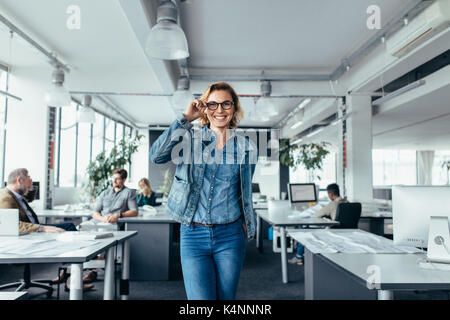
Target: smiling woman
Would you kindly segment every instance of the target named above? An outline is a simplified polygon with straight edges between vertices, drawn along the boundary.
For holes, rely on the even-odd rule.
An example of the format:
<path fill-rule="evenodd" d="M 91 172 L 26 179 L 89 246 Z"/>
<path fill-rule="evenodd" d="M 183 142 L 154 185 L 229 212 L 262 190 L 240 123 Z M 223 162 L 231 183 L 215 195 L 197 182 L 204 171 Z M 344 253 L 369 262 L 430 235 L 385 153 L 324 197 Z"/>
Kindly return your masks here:
<path fill-rule="evenodd" d="M 257 150 L 252 141 L 236 134 L 235 129 L 243 115 L 237 94 L 230 85 L 224 82 L 218 82 L 210 85 L 199 99 L 191 102 L 186 109 L 157 140 L 150 149 L 150 160 L 155 163 L 164 163 L 171 160 L 172 150 L 182 141 L 172 138 L 178 130 L 188 134 L 190 145 L 197 145 L 192 137 L 201 137 L 201 154 L 206 154 L 199 163 L 188 157 L 177 166 L 166 209 L 167 213 L 175 220 L 181 222 L 180 233 L 180 249 L 184 282 L 188 299 L 234 299 L 246 251 L 245 234 L 250 238 L 255 236 L 256 219 L 252 205 L 251 182 L 256 164 L 250 162 L 250 150 Z M 195 133 L 190 122 L 200 118 L 202 128 Z"/>

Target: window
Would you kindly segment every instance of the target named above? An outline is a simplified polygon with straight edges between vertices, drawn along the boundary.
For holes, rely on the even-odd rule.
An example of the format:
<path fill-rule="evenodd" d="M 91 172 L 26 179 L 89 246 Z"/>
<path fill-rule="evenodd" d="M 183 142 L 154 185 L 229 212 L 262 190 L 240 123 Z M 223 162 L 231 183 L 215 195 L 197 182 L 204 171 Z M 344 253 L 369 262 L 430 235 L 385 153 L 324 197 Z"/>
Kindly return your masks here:
<path fill-rule="evenodd" d="M 5 181 L 6 179 L 4 171 L 4 163 L 3 159 L 5 148 L 4 142 L 6 134 L 6 108 L 7 110 L 6 97 L 0 94 L 0 161 L 1 167 L 2 181 Z M 0 90 L 6 92 L 8 91 L 7 85 L 8 75 L 5 70 L 0 69 Z"/>
<path fill-rule="evenodd" d="M 77 106 L 74 102 L 71 107 L 58 109 L 58 115 L 59 119 L 57 125 L 57 147 L 59 144 L 56 155 L 58 160 L 57 173 L 55 176 L 55 185 L 63 187 L 81 187 L 83 183 L 87 182 L 88 178 L 86 170 L 90 162 L 94 160 L 98 154 L 104 151 L 108 154 L 114 146 L 115 140 L 117 144 L 122 138 L 126 131 L 126 127 L 122 124 L 117 123 L 113 120 L 96 113 L 96 124 L 80 123 L 76 123 L 76 116 Z"/>
<path fill-rule="evenodd" d="M 78 123 L 78 139 L 77 162 L 77 186 L 81 186 L 83 182 L 87 182 L 87 177 L 86 170 L 90 162 L 90 156 L 91 134 L 91 124 L 87 123 Z"/>
<path fill-rule="evenodd" d="M 115 123 L 113 120 L 105 118 L 105 148 L 107 155 L 111 151 L 114 146 L 115 130 Z"/>
<path fill-rule="evenodd" d="M 95 160 L 96 156 L 103 151 L 103 130 L 104 116 L 97 114 L 96 115 L 96 122 L 93 127 L 92 149 L 92 160 Z"/>
<path fill-rule="evenodd" d="M 64 187 L 75 187 L 75 172 L 76 136 L 76 104 L 72 103 L 70 107 L 59 108 L 59 112 L 61 112 L 61 122 L 60 141 L 58 142 L 59 152 L 59 186 Z"/>
<path fill-rule="evenodd" d="M 123 124 L 119 123 L 117 123 L 116 132 L 116 140 L 115 138 L 116 145 L 123 139 L 124 133 L 124 128 Z"/>
<path fill-rule="evenodd" d="M 320 189 L 326 189 L 327 185 L 331 184 L 336 182 L 336 154 L 331 152 L 324 158 L 323 163 L 322 170 L 314 172 L 314 176 L 311 178 L 309 173 L 303 166 L 299 165 L 296 170 L 290 169 L 289 175 L 290 183 L 304 183 L 313 182 L 319 185 Z M 318 176 L 320 176 L 320 181 L 318 177 Z"/>
<path fill-rule="evenodd" d="M 432 184 L 435 185 L 441 185 L 450 184 L 450 174 L 445 166 L 443 169 L 442 165 L 444 161 L 450 161 L 450 150 L 436 150 L 435 152 L 433 164 L 432 175 Z"/>
<path fill-rule="evenodd" d="M 397 184 L 416 185 L 416 150 L 373 150 L 372 154 L 373 156 L 373 184 L 376 186 L 388 186 Z"/>

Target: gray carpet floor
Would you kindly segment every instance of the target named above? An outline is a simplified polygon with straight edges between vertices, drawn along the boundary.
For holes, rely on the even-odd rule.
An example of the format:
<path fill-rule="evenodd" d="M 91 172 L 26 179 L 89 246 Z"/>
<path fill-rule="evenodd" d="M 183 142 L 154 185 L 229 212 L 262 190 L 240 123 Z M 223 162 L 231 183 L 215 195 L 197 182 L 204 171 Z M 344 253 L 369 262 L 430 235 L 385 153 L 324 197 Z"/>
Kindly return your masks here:
<path fill-rule="evenodd" d="M 264 240 L 264 253 L 259 253 L 255 247 L 255 240 L 247 242 L 247 255 L 241 275 L 236 299 L 249 300 L 304 300 L 304 266 L 288 265 L 289 277 L 289 283 L 283 284 L 281 280 L 280 255 L 272 251 L 272 241 Z M 130 281 L 130 292 L 129 299 L 140 300 L 185 300 L 186 296 L 182 279 L 169 281 Z M 395 292 L 395 299 L 405 300 L 416 299 L 420 300 L 431 299 L 450 299 L 447 291 L 423 292 L 409 292 Z M 32 279 L 52 279 L 56 277 L 58 265 L 51 264 L 32 265 Z M 15 281 L 22 277 L 23 267 L 11 265 L 0 265 L 0 284 Z M 95 284 L 95 289 L 84 293 L 84 300 L 101 300 L 103 296 L 103 283 L 100 278 Z M 42 289 L 29 288 L 29 299 L 56 299 L 56 286 L 52 297 L 47 298 Z M 64 291 L 63 285 L 61 285 L 60 294 L 60 299 L 69 300 L 69 293 Z"/>

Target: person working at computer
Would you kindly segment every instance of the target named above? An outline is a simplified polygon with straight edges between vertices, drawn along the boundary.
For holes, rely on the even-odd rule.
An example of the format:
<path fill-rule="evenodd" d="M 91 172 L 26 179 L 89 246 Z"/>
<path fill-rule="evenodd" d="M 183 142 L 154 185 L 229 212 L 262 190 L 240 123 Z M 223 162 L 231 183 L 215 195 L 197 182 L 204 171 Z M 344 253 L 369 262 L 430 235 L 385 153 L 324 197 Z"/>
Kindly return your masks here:
<path fill-rule="evenodd" d="M 18 168 L 11 172 L 8 177 L 7 186 L 0 190 L 0 208 L 5 209 L 19 209 L 19 233 L 42 232 L 53 232 L 76 231 L 76 226 L 72 223 L 48 224 L 40 224 L 37 216 L 33 209 L 29 205 L 25 196 L 33 187 L 32 180 L 26 168 Z"/>
<path fill-rule="evenodd" d="M 183 276 L 187 298 L 191 300 L 229 300 L 235 298 L 246 249 L 246 237 L 253 238 L 255 234 L 256 218 L 252 204 L 252 179 L 256 164 L 257 149 L 253 141 L 235 133 L 236 127 L 243 115 L 243 111 L 236 93 L 230 85 L 224 82 L 211 83 L 199 99 L 192 101 L 163 134 L 153 144 L 150 150 L 150 160 L 155 163 L 163 163 L 180 160 L 177 156 L 183 153 L 182 160 L 178 165 L 175 173 L 166 208 L 167 214 L 180 223 L 180 250 Z M 191 122 L 200 119 L 202 129 L 193 128 Z"/>
<path fill-rule="evenodd" d="M 340 193 L 339 186 L 334 183 L 327 186 L 327 190 L 328 196 L 331 201 L 321 209 L 314 213 L 314 217 L 328 217 L 335 221 L 337 208 L 339 204 L 343 202 L 347 202 L 346 199 L 341 198 Z M 303 258 L 304 248 L 302 244 L 298 242 L 297 247 L 296 255 L 292 258 L 287 261 L 292 264 L 303 265 Z"/>
<path fill-rule="evenodd" d="M 146 178 L 142 178 L 138 183 L 139 189 L 138 193 L 136 197 L 137 199 L 137 203 L 138 207 L 141 207 L 145 205 L 154 206 L 156 205 L 155 197 L 155 193 L 153 192 L 151 188 L 150 181 Z"/>

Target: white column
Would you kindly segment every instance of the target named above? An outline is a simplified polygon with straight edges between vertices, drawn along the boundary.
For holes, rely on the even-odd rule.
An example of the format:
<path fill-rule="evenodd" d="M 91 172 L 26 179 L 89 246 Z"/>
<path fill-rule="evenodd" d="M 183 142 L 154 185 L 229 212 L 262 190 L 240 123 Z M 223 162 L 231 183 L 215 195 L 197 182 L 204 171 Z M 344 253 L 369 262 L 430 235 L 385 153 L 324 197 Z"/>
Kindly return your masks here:
<path fill-rule="evenodd" d="M 344 125 L 342 120 L 337 125 L 338 135 L 337 133 L 338 139 L 338 149 L 336 155 L 336 183 L 339 185 L 342 196 L 344 193 L 344 165 L 343 148 L 344 150 L 343 141 L 344 138 L 343 133 L 343 127 Z M 337 113 L 339 118 L 343 118 L 343 103 L 342 99 L 339 99 Z"/>
<path fill-rule="evenodd" d="M 370 96 L 354 96 L 350 95 L 346 97 L 347 110 L 347 114 L 351 113 L 346 122 L 346 149 L 347 167 L 345 170 L 345 181 L 347 196 L 350 201 L 371 201 L 373 198 L 372 153 L 372 108 Z"/>

